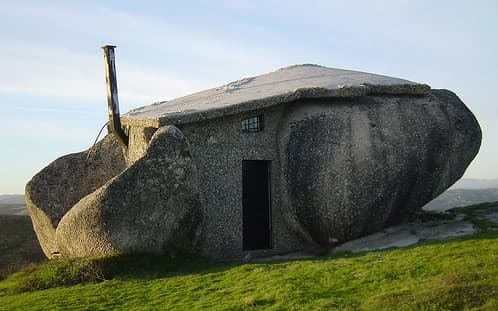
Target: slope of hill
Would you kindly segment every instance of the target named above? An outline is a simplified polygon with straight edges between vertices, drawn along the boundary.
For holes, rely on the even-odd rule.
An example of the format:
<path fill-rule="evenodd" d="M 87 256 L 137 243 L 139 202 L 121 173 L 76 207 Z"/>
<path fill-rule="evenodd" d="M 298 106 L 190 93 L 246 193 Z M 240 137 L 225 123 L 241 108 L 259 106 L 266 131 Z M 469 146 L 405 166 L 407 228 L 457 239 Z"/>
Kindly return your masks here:
<path fill-rule="evenodd" d="M 1 194 L 0 197 L 0 204 L 24 204 L 24 195 L 20 194 Z"/>
<path fill-rule="evenodd" d="M 1 279 L 12 272 L 17 270 L 24 265 L 31 263 L 38 262 L 45 258 L 33 229 L 30 216 L 10 215 L 0 215 L 0 279 Z"/>
<path fill-rule="evenodd" d="M 426 241 L 413 247 L 358 253 L 337 253 L 326 256 L 306 259 L 251 263 L 214 263 L 199 259 L 146 256 L 121 256 L 53 261 L 11 276 L 0 283 L 0 305 L 3 310 L 31 310 L 54 309 L 86 310 L 90 309 L 109 310 L 115 309 L 132 310 L 166 309 L 185 310 L 209 309 L 214 310 L 438 310 L 498 310 L 498 204 L 494 203 L 459 209 L 457 213 L 466 213 L 466 217 L 480 228 L 480 233 L 460 239 Z M 489 219 L 481 218 L 483 214 L 490 215 Z M 423 217 L 442 217 L 428 214 Z"/>
<path fill-rule="evenodd" d="M 425 210 L 434 211 L 442 211 L 450 209 L 456 207 L 462 207 L 475 204 L 486 202 L 493 202 L 498 201 L 498 187 L 493 189 L 460 189 L 448 190 L 443 193 L 423 207 Z"/>
<path fill-rule="evenodd" d="M 498 188 L 498 179 L 479 179 L 463 178 L 456 182 L 450 189 L 483 189 Z"/>
<path fill-rule="evenodd" d="M 0 215 L 28 215 L 24 200 L 24 195 L 20 194 L 4 194 L 0 196 Z"/>

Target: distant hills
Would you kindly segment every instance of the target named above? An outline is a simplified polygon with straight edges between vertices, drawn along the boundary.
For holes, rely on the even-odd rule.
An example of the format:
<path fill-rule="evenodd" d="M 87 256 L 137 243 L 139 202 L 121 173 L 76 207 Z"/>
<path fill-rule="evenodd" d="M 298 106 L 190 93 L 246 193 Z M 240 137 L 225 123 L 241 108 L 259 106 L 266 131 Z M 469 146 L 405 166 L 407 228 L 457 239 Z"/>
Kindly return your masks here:
<path fill-rule="evenodd" d="M 25 204 L 24 199 L 24 195 L 22 194 L 3 194 L 1 195 L 0 196 L 0 204 Z"/>
<path fill-rule="evenodd" d="M 462 207 L 472 205 L 479 203 L 488 202 L 494 202 L 498 201 L 498 186 L 497 188 L 487 189 L 456 189 L 448 190 L 443 193 L 438 197 L 433 200 L 423 207 L 425 210 L 442 211 L 456 207 Z"/>
<path fill-rule="evenodd" d="M 498 179 L 462 179 L 457 182 L 448 190 L 432 201 L 425 206 L 424 209 L 429 210 L 438 210 L 440 211 L 456 207 L 466 206 L 484 202 L 493 202 L 498 201 Z M 25 205 L 23 194 L 4 194 L 0 196 L 0 214 L 7 215 L 28 215 Z"/>
<path fill-rule="evenodd" d="M 20 194 L 5 194 L 0 196 L 0 215 L 28 215 L 24 200 L 24 195 Z"/>
<path fill-rule="evenodd" d="M 45 258 L 36 235 L 35 234 L 30 217 L 19 215 L 0 215 L 0 280 L 9 274 L 17 270 L 23 266 L 30 263 L 38 262 Z M 3 306 L 0 306 L 0 309 L 4 310 Z M 0 297 L 2 296 L 0 291 Z"/>
<path fill-rule="evenodd" d="M 498 179 L 462 179 L 458 181 L 450 188 L 451 190 L 458 189 L 485 189 L 498 188 Z"/>
<path fill-rule="evenodd" d="M 486 202 L 494 202 L 498 201 L 498 179 L 474 179 L 466 178 L 458 181 L 446 191 L 423 207 L 425 210 L 442 211 L 455 207 L 461 207 Z"/>

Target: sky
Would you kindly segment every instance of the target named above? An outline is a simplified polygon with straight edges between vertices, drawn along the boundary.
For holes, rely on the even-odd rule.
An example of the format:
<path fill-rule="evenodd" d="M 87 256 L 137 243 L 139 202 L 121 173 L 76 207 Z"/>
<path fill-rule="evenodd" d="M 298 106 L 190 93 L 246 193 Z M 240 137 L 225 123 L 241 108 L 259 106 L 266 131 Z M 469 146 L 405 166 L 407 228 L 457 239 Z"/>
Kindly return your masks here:
<path fill-rule="evenodd" d="M 483 132 L 481 151 L 464 175 L 468 178 L 498 179 L 498 102 L 498 1 L 414 1 L 354 1 L 243 1 L 48 1 L 0 0 L 0 193 L 23 193 L 25 184 L 40 170 L 59 156 L 88 149 L 107 118 L 103 56 L 100 46 L 107 44 L 116 45 L 116 64 L 120 106 L 122 112 L 158 101 L 171 99 L 247 77 L 265 73 L 293 64 L 312 63 L 329 67 L 364 71 L 407 79 L 454 91 L 476 115 Z"/>

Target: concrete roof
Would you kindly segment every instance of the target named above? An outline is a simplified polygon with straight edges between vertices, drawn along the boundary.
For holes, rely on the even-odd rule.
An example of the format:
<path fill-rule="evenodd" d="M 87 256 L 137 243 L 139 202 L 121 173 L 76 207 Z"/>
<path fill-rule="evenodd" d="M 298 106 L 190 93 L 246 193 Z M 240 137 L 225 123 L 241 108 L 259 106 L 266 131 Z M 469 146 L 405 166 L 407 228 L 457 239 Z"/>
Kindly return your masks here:
<path fill-rule="evenodd" d="M 317 65 L 306 64 L 286 67 L 273 72 L 254 77 L 246 78 L 215 88 L 203 91 L 169 101 L 165 101 L 132 110 L 122 116 L 122 122 L 127 125 L 147 126 L 158 127 L 168 124 L 177 124 L 190 123 L 253 110 L 276 105 L 302 98 L 353 97 L 362 96 L 370 94 L 422 94 L 431 88 L 427 85 L 416 83 L 406 80 L 380 75 L 355 71 L 329 68 Z"/>

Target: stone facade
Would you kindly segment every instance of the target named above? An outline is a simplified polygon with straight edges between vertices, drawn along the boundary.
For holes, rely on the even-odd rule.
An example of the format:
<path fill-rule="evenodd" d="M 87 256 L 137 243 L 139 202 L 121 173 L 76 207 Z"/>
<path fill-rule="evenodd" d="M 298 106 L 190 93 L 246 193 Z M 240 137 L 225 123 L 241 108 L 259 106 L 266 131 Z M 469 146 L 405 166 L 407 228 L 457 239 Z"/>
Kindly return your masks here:
<path fill-rule="evenodd" d="M 126 166 L 125 160 L 120 145 L 112 135 L 108 135 L 93 148 L 83 152 L 66 155 L 54 161 L 33 177 L 26 186 L 26 205 L 33 221 L 33 226 L 42 248 L 48 259 L 59 255 L 55 234 L 57 226 L 66 213 L 79 201 L 105 184 L 108 180 L 122 172 Z"/>
<path fill-rule="evenodd" d="M 204 218 L 203 217 L 201 239 L 199 244 L 202 254 L 213 258 L 234 257 L 240 257 L 246 255 L 242 250 L 242 160 L 265 160 L 270 161 L 271 180 L 272 250 L 252 251 L 255 256 L 298 249 L 302 246 L 292 235 L 285 223 L 281 210 L 281 167 L 277 135 L 284 109 L 282 106 L 196 123 L 178 126 L 192 145 L 192 153 L 198 169 Z M 241 120 L 258 115 L 263 115 L 264 128 L 261 132 L 241 132 Z"/>
<path fill-rule="evenodd" d="M 245 79 L 182 98 L 137 109 L 124 116 L 123 123 L 129 136 L 128 148 L 123 152 L 111 135 L 98 144 L 89 171 L 85 163 L 89 151 L 59 158 L 35 176 L 26 187 L 27 203 L 38 238 L 47 256 L 63 255 L 68 257 L 129 252 L 173 253 L 187 251 L 211 258 L 230 259 L 268 255 L 303 250 L 320 252 L 330 250 L 340 243 L 378 231 L 388 225 L 402 222 L 458 180 L 478 152 L 481 141 L 480 127 L 473 115 L 454 93 L 444 90 L 432 90 L 427 86 L 400 79 L 310 65 L 288 67 L 270 74 Z M 270 221 L 262 220 L 262 229 L 268 228 L 270 241 L 266 247 L 244 247 L 247 208 L 247 179 L 244 187 L 244 162 L 264 161 L 264 196 L 257 201 L 268 209 Z M 263 123 L 259 131 L 242 131 L 243 121 L 253 118 Z"/>
<path fill-rule="evenodd" d="M 66 257 L 96 255 L 105 255 L 121 252 L 154 253 L 158 254 L 165 253 L 173 254 L 191 250 L 202 212 L 200 207 L 197 172 L 193 162 L 188 142 L 179 130 L 173 126 L 165 126 L 156 131 L 146 149 L 144 155 L 135 161 L 125 170 L 94 192 L 83 198 L 69 210 L 61 220 L 56 230 L 56 241 L 60 254 Z"/>
<path fill-rule="evenodd" d="M 192 147 L 192 153 L 199 175 L 203 216 L 200 238 L 197 242 L 200 254 L 216 258 L 239 258 L 247 255 L 258 256 L 307 249 L 326 249 L 345 241 L 379 231 L 386 225 L 402 222 L 418 209 L 445 190 L 461 177 L 480 147 L 480 133 L 478 123 L 462 102 L 452 92 L 433 90 L 425 95 L 395 97 L 383 95 L 369 96 L 347 99 L 308 99 L 245 113 L 200 122 L 178 125 Z M 271 160 L 271 227 L 272 249 L 243 252 L 242 242 L 242 160 Z M 257 132 L 241 132 L 241 120 L 258 115 L 263 116 L 264 130 Z M 129 153 L 144 149 L 147 139 L 130 147 Z"/>

